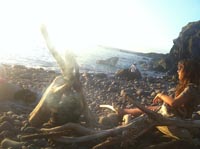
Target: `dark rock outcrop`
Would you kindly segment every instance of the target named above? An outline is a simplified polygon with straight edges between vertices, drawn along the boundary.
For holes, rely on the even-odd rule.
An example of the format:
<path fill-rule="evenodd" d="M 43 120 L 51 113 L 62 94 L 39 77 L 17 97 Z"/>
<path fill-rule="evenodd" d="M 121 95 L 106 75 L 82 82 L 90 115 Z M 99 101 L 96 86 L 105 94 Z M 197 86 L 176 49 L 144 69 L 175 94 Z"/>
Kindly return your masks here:
<path fill-rule="evenodd" d="M 172 75 L 176 74 L 177 68 L 177 62 L 183 59 L 197 59 L 197 61 L 200 61 L 200 21 L 195 21 L 197 22 L 191 22 L 184 26 L 179 34 L 178 38 L 177 38 L 173 40 L 174 45 L 172 47 L 169 53 L 165 55 L 156 55 L 152 54 L 151 55 L 152 60 L 150 64 L 150 69 L 153 70 L 157 71 L 168 72 L 168 74 Z M 149 55 L 145 55 L 148 57 L 149 57 Z"/>
<path fill-rule="evenodd" d="M 178 37 L 179 38 L 174 39 L 173 42 L 174 44 L 170 51 L 169 55 L 165 58 L 165 61 L 167 65 L 167 69 L 168 67 L 172 73 L 175 72 L 177 62 L 182 59 L 198 59 L 196 60 L 200 61 L 200 21 L 195 21 L 197 22 L 191 22 L 187 24 L 187 25 L 183 27 Z"/>
<path fill-rule="evenodd" d="M 115 75 L 117 77 L 128 80 L 133 80 L 142 78 L 140 71 L 137 69 L 133 72 L 132 73 L 130 69 L 120 69 L 122 70 L 118 70 Z"/>
<path fill-rule="evenodd" d="M 170 56 L 175 57 L 173 58 L 180 60 L 178 59 L 189 58 L 199 58 L 200 54 L 200 21 L 196 22 L 192 22 L 187 25 L 184 27 L 183 27 L 181 32 L 180 33 L 178 38 L 173 41 L 174 43 L 173 47 L 172 47 L 170 52 Z"/>

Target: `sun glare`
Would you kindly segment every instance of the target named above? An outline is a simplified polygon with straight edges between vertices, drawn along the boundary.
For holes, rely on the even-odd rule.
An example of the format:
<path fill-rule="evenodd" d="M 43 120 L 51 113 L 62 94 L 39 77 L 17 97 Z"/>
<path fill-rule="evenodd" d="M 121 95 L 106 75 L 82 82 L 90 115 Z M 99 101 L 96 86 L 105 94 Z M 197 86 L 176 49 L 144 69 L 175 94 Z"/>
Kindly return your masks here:
<path fill-rule="evenodd" d="M 51 1 L 45 0 L 41 1 L 37 0 L 28 2 L 24 0 L 20 0 L 16 2 L 13 1 L 12 5 L 10 5 L 9 0 L 0 2 L 0 16 L 3 20 L 0 29 L 0 38 L 4 45 L 1 49 L 5 48 L 15 50 L 19 50 L 27 48 L 31 49 L 31 46 L 41 42 L 40 31 L 40 24 L 45 24 L 47 27 L 53 43 L 58 49 L 62 51 L 66 49 L 82 52 L 89 47 L 93 47 L 95 45 L 102 45 L 137 51 L 140 49 L 158 48 L 162 47 L 167 48 L 171 47 L 169 40 L 173 40 L 171 36 L 169 37 L 170 31 L 166 26 L 162 20 L 162 15 L 157 14 L 151 9 L 147 5 L 146 1 L 134 1 L 130 0 L 124 1 L 108 0 L 88 0 L 82 1 L 78 0 L 70 1 Z"/>

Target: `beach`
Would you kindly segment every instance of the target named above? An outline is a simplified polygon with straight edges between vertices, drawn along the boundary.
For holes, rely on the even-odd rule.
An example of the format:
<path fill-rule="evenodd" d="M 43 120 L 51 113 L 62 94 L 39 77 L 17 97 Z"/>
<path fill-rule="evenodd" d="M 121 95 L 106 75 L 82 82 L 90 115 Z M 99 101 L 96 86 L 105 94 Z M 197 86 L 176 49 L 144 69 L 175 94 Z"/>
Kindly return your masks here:
<path fill-rule="evenodd" d="M 144 77 L 140 79 L 134 80 L 128 80 L 113 76 L 109 76 L 105 74 L 101 73 L 80 73 L 80 79 L 85 99 L 91 111 L 95 114 L 98 122 L 98 117 L 105 116 L 109 113 L 113 113 L 110 109 L 100 108 L 99 106 L 103 104 L 110 105 L 114 105 L 115 108 L 133 108 L 134 106 L 121 96 L 121 92 L 125 91 L 134 97 L 134 99 L 140 102 L 144 105 L 148 105 L 152 104 L 152 100 L 158 92 L 164 92 L 172 95 L 176 82 L 173 78 L 168 76 L 160 78 L 154 77 Z M 0 125 L 1 132 L 0 136 L 2 144 L 5 137 L 15 141 L 20 142 L 20 136 L 23 136 L 25 134 L 32 134 L 37 132 L 37 129 L 33 127 L 28 124 L 28 116 L 37 104 L 42 96 L 46 89 L 50 84 L 56 76 L 61 75 L 57 72 L 45 70 L 41 68 L 28 68 L 24 66 L 20 65 L 5 65 L 5 69 L 6 79 L 11 83 L 16 84 L 35 93 L 36 93 L 37 97 L 36 101 L 30 103 L 25 101 L 1 101 Z M 63 148 L 63 144 L 56 144 L 56 147 L 49 144 L 48 139 L 36 139 L 25 142 L 23 142 L 23 148 L 56 148 Z M 76 144 L 76 147 L 79 148 L 81 144 Z"/>

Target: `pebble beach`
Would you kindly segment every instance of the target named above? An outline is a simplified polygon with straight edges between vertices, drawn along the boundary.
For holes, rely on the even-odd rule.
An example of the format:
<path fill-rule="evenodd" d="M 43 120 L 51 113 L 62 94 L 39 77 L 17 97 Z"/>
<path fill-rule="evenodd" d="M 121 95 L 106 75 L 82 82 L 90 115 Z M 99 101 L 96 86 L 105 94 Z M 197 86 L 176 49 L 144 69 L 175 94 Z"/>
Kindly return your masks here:
<path fill-rule="evenodd" d="M 48 139 L 36 139 L 25 142 L 22 142 L 19 137 L 25 134 L 32 134 L 37 132 L 37 129 L 33 127 L 28 124 L 28 116 L 33 109 L 35 107 L 48 86 L 59 73 L 53 71 L 49 71 L 41 68 L 28 68 L 24 66 L 20 65 L 4 65 L 5 70 L 4 74 L 7 81 L 14 84 L 18 85 L 33 92 L 38 96 L 35 102 L 13 101 L 1 101 L 0 108 L 0 132 L 1 148 L 8 148 L 39 149 L 50 149 L 57 148 L 55 149 L 70 148 L 88 148 L 88 145 L 73 144 L 75 145 L 68 146 L 60 144 L 51 144 Z M 106 115 L 112 111 L 98 106 L 104 104 L 109 105 L 113 105 L 118 108 L 131 108 L 135 107 L 131 104 L 121 96 L 121 92 L 125 91 L 132 95 L 134 99 L 140 102 L 145 105 L 150 105 L 152 102 L 152 100 L 158 92 L 164 92 L 168 94 L 172 94 L 175 86 L 177 82 L 175 78 L 167 76 L 160 78 L 155 77 L 157 76 L 145 77 L 140 78 L 142 79 L 132 80 L 128 80 L 113 76 L 108 76 L 102 73 L 81 73 L 80 78 L 82 85 L 83 90 L 86 101 L 91 111 L 95 114 L 97 118 Z M 12 142 L 16 147 L 11 146 L 8 142 Z"/>

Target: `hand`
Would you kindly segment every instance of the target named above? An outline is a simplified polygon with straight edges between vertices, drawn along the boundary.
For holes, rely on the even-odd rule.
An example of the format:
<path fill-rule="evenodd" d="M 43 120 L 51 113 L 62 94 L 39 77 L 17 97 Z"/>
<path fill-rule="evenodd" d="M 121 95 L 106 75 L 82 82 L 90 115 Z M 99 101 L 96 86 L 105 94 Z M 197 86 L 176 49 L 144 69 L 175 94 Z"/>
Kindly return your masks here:
<path fill-rule="evenodd" d="M 156 104 L 162 101 L 162 98 L 161 98 L 163 94 L 162 93 L 158 93 L 153 100 L 153 103 Z"/>
<path fill-rule="evenodd" d="M 119 108 L 116 110 L 118 115 L 119 120 L 122 120 L 124 115 L 125 115 L 124 110 L 120 108 Z"/>

